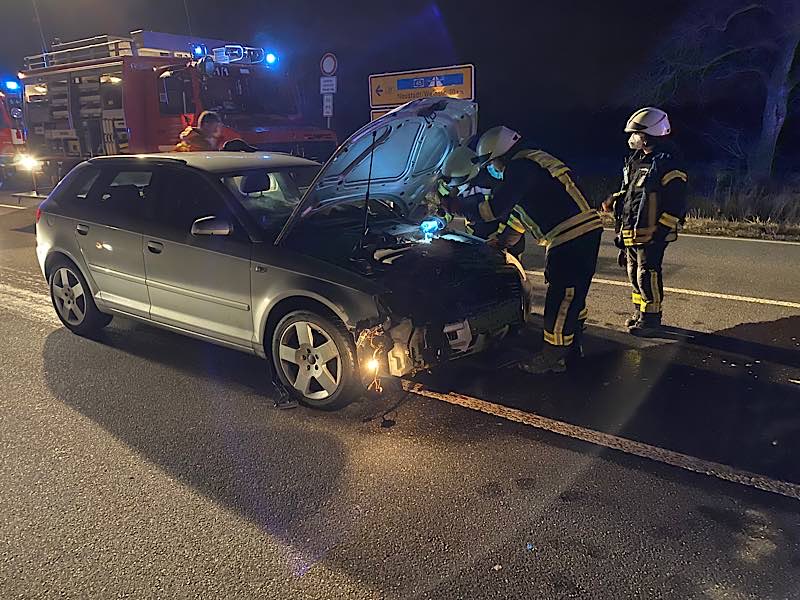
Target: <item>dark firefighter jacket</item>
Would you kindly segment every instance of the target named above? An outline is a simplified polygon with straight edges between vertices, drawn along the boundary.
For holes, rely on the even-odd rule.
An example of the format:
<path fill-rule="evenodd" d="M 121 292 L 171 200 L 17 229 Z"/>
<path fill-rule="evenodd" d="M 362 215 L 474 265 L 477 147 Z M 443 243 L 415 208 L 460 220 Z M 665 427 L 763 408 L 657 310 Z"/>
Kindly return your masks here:
<path fill-rule="evenodd" d="M 527 230 L 537 239 L 538 243 L 552 249 L 592 231 L 602 229 L 602 223 L 596 210 L 592 209 L 570 175 L 570 168 L 558 159 L 541 150 L 521 149 L 516 152 L 505 168 L 503 182 L 490 201 L 486 200 L 473 207 L 465 207 L 465 212 L 471 212 L 473 218 L 485 221 L 501 219 L 501 229 L 508 227 L 523 235 Z"/>
<path fill-rule="evenodd" d="M 624 163 L 622 188 L 614 196 L 614 211 L 617 237 L 616 242 L 619 247 L 647 245 L 654 240 L 670 242 L 676 240 L 678 225 L 684 218 L 686 213 L 687 175 L 673 145 L 663 144 L 650 154 L 639 151 L 632 153 Z"/>

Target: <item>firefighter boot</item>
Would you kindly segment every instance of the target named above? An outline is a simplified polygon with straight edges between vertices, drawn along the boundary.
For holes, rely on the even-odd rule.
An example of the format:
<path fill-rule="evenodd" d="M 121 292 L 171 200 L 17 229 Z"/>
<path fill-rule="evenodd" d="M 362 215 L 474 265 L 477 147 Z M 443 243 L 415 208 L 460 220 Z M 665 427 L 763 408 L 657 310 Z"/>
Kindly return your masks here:
<path fill-rule="evenodd" d="M 641 319 L 634 325 L 629 328 L 629 333 L 636 336 L 643 337 L 656 337 L 663 332 L 661 321 L 661 313 L 643 313 Z"/>
<path fill-rule="evenodd" d="M 566 371 L 566 357 L 570 350 L 570 346 L 555 346 L 545 343 L 543 349 L 528 361 L 519 364 L 519 368 L 531 374 L 562 373 Z"/>
<path fill-rule="evenodd" d="M 627 328 L 632 328 L 638 324 L 642 317 L 642 314 L 640 310 L 636 310 L 632 316 L 624 323 Z"/>

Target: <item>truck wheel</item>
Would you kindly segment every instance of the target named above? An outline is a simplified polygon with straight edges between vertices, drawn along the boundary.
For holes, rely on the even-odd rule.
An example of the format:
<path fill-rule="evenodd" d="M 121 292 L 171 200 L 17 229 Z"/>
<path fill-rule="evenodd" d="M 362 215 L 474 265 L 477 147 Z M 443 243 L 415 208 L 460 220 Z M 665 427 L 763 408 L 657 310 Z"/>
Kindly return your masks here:
<path fill-rule="evenodd" d="M 335 410 L 343 407 L 355 400 L 363 389 L 358 373 L 355 349 L 351 336 L 341 323 L 309 311 L 294 311 L 282 318 L 275 329 L 272 338 L 272 359 L 278 375 L 293 397 L 310 407 L 326 410 Z"/>
<path fill-rule="evenodd" d="M 52 267 L 49 279 L 49 285 L 51 300 L 58 316 L 64 326 L 77 335 L 86 336 L 96 333 L 111 322 L 112 317 L 99 311 L 94 301 L 88 284 L 78 268 L 70 261 L 63 259 L 56 262 Z"/>

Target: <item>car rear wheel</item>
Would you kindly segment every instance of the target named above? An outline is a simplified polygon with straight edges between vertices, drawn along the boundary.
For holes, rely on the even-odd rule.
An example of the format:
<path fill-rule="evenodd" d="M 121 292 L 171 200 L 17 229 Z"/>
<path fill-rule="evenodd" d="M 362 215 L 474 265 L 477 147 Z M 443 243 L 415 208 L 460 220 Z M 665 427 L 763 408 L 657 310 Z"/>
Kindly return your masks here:
<path fill-rule="evenodd" d="M 328 410 L 335 410 L 352 402 L 359 394 L 360 381 L 358 377 L 355 350 L 349 333 L 342 324 L 331 319 L 309 311 L 296 311 L 288 314 L 279 322 L 273 333 L 272 346 L 272 358 L 279 377 L 291 394 L 301 402 L 311 407 Z"/>
<path fill-rule="evenodd" d="M 81 335 L 90 335 L 97 332 L 111 322 L 112 317 L 99 311 L 93 299 L 89 286 L 77 267 L 72 262 L 65 260 L 60 260 L 52 267 L 49 280 L 50 296 L 58 317 L 64 325 L 74 333 Z"/>

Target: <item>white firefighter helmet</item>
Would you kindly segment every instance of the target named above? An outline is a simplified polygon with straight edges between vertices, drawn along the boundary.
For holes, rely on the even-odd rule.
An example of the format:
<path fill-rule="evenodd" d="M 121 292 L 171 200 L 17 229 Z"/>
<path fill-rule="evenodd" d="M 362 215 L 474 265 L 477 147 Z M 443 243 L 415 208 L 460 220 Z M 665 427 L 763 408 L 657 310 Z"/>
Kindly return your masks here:
<path fill-rule="evenodd" d="M 643 133 L 648 135 L 657 137 L 669 135 L 671 131 L 671 127 L 667 113 L 660 109 L 652 107 L 646 107 L 638 110 L 631 115 L 626 124 L 624 131 L 628 133 Z"/>
<path fill-rule="evenodd" d="M 504 126 L 496 126 L 486 131 L 480 138 L 477 145 L 477 153 L 480 164 L 484 165 L 491 161 L 505 154 L 523 137 L 517 132 Z"/>
<path fill-rule="evenodd" d="M 461 185 L 472 179 L 478 174 L 480 167 L 477 163 L 476 153 L 467 146 L 457 146 L 446 158 L 442 168 L 442 177 L 449 187 L 453 187 Z"/>

